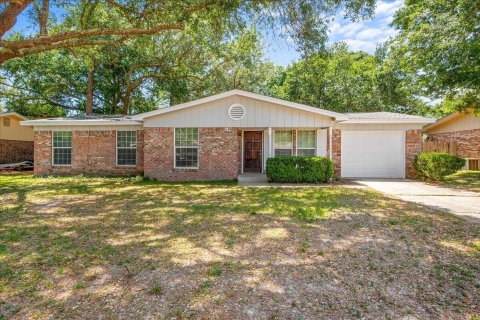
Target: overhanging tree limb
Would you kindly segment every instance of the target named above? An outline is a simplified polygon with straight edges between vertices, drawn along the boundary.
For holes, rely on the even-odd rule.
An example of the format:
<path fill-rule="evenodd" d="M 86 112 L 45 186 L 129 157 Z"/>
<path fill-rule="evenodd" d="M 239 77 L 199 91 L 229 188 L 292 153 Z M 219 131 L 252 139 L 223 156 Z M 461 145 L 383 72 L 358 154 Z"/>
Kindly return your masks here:
<path fill-rule="evenodd" d="M 33 1 L 31 0 L 19 0 L 15 1 L 1 1 L 4 2 L 9 3 L 0 13 L 0 38 L 2 38 L 8 30 L 9 30 L 13 27 L 17 20 L 17 16 Z"/>
<path fill-rule="evenodd" d="M 76 47 L 103 45 L 117 45 L 123 42 L 126 38 L 137 35 L 152 35 L 162 31 L 173 30 L 183 30 L 183 24 L 170 24 L 166 25 L 159 25 L 153 28 L 147 29 L 138 28 L 122 29 L 105 29 L 107 28 L 73 31 L 60 34 L 26 40 L 16 41 L 0 41 L 0 47 L 6 48 L 0 51 L 0 64 L 10 59 L 47 51 L 55 49 L 64 49 Z M 105 35 L 112 36 L 120 36 L 120 39 L 108 40 L 93 40 L 87 38 L 91 38 Z M 82 41 L 80 39 L 88 39 Z"/>
<path fill-rule="evenodd" d="M 111 28 L 101 28 L 82 30 L 71 31 L 48 36 L 17 41 L 0 40 L 0 47 L 2 47 L 13 51 L 42 45 L 46 46 L 58 43 L 59 42 L 77 39 L 83 39 L 98 36 L 124 36 L 147 35 L 151 35 L 168 30 L 181 30 L 184 28 L 183 24 L 178 23 L 176 24 L 161 24 L 149 29 L 141 28 L 115 29 Z"/>

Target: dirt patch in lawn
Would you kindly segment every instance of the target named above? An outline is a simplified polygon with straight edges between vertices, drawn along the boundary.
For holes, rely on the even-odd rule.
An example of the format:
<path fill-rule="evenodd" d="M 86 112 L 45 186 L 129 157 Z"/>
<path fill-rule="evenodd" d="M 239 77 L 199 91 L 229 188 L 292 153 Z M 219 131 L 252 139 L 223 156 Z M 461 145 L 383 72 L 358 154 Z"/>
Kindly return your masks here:
<path fill-rule="evenodd" d="M 0 177 L 0 318 L 112 318 L 116 319 L 147 318 L 273 319 L 364 318 L 446 318 L 467 319 L 480 313 L 480 231 L 477 225 L 413 204 L 389 199 L 365 189 L 335 187 L 327 188 L 241 188 L 232 183 L 171 184 L 144 181 L 140 179 L 60 178 L 38 179 L 26 175 L 10 176 Z"/>

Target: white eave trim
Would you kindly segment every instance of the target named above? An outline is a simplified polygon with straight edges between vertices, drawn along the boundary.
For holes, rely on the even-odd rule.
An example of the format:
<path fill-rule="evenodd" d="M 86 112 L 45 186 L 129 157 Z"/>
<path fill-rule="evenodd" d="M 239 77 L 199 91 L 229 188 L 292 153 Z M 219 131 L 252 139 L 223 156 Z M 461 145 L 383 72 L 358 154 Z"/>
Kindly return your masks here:
<path fill-rule="evenodd" d="M 146 118 L 180 110 L 202 104 L 207 103 L 236 95 L 276 104 L 314 113 L 333 118 L 338 121 L 349 120 L 348 116 L 340 113 L 334 112 L 297 103 L 253 93 L 235 89 L 223 93 L 200 99 L 177 105 L 163 108 L 157 110 L 136 115 L 131 117 L 134 120 L 142 120 Z"/>
<path fill-rule="evenodd" d="M 342 122 L 342 124 L 370 124 L 368 123 L 375 124 L 387 123 L 391 124 L 396 123 L 401 124 L 406 123 L 421 124 L 425 124 L 434 123 L 436 119 L 430 118 L 423 118 L 419 119 L 353 119 L 347 120 Z"/>
<path fill-rule="evenodd" d="M 30 120 L 28 121 L 22 121 L 19 123 L 23 126 L 114 126 L 123 125 L 121 126 L 130 125 L 135 126 L 142 125 L 142 123 L 138 121 L 119 120 L 119 121 L 94 120 Z"/>

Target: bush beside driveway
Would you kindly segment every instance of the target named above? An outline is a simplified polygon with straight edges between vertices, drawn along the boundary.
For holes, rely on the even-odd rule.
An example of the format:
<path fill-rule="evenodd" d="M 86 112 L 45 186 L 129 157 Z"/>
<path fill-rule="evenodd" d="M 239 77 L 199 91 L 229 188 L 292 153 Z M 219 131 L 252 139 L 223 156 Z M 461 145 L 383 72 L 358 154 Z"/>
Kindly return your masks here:
<path fill-rule="evenodd" d="M 239 318 L 264 319 L 285 318 L 298 319 L 339 318 L 397 318 L 412 316 L 419 318 L 451 318 L 464 319 L 480 312 L 479 284 L 480 231 L 477 225 L 415 204 L 388 198 L 364 188 L 327 187 L 323 188 L 241 188 L 232 183 L 161 183 L 135 179 L 74 177 L 70 178 L 34 178 L 30 175 L 7 175 L 0 178 L 0 318 L 100 318 Z"/>

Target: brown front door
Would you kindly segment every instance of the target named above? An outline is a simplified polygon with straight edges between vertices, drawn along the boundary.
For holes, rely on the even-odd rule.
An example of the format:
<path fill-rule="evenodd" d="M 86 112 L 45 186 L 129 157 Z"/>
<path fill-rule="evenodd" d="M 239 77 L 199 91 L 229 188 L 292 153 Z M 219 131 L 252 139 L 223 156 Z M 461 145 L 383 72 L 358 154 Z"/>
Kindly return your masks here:
<path fill-rule="evenodd" d="M 262 172 L 262 131 L 244 131 L 244 172 Z"/>

